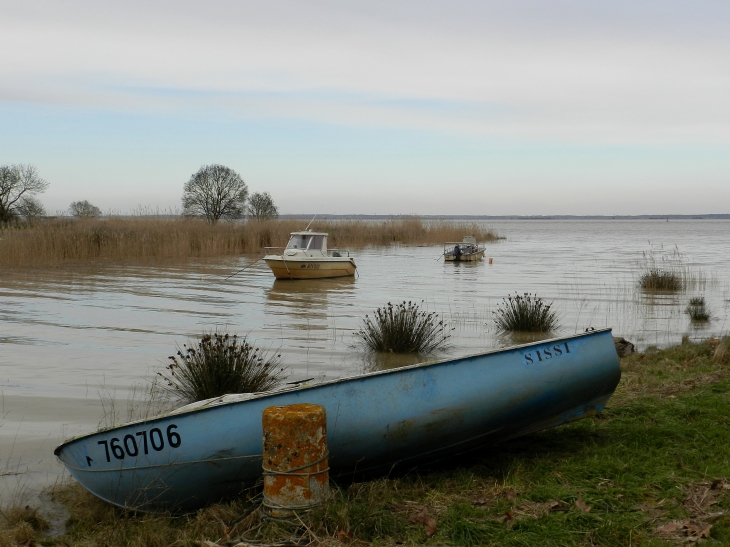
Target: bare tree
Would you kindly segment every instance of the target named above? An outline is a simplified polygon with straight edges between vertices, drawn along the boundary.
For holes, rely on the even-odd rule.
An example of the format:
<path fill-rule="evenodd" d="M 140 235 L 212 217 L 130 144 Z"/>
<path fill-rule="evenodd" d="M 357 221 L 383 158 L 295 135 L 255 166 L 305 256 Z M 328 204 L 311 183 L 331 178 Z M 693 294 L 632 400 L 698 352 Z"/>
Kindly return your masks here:
<path fill-rule="evenodd" d="M 183 203 L 183 214 L 191 216 L 201 216 L 214 225 L 220 218 L 231 219 L 241 218 L 245 212 L 248 189 L 241 176 L 231 169 L 222 165 L 215 164 L 201 167 L 184 186 Z"/>
<path fill-rule="evenodd" d="M 87 200 L 72 202 L 69 208 L 70 214 L 78 218 L 96 218 L 102 215 L 102 211 L 98 207 L 92 204 Z"/>
<path fill-rule="evenodd" d="M 49 184 L 39 176 L 36 168 L 31 165 L 16 164 L 0 166 L 0 222 L 7 222 L 17 218 L 22 214 L 17 208 L 34 195 L 44 192 Z"/>
<path fill-rule="evenodd" d="M 32 222 L 46 216 L 46 212 L 42 204 L 33 196 L 22 197 L 15 209 L 19 216 L 23 218 L 28 222 Z"/>
<path fill-rule="evenodd" d="M 271 196 L 267 191 L 263 193 L 255 193 L 250 196 L 249 201 L 249 215 L 253 218 L 259 220 L 278 218 L 279 212 Z"/>

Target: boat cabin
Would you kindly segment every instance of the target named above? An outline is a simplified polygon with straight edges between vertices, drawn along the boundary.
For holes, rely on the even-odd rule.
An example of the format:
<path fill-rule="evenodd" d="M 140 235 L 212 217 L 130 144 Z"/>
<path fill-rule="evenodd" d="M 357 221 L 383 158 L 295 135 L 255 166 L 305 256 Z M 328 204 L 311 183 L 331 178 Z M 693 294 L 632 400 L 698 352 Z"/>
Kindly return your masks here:
<path fill-rule="evenodd" d="M 306 231 L 301 232 L 292 232 L 288 243 L 284 252 L 285 256 L 303 255 L 311 257 L 328 255 L 327 240 L 328 233 Z"/>

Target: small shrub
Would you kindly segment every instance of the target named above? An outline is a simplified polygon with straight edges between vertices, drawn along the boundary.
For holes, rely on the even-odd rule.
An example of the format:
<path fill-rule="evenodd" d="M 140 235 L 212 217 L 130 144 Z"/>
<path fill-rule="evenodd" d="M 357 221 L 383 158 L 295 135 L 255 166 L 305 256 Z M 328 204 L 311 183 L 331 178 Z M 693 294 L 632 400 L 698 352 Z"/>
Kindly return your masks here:
<path fill-rule="evenodd" d="M 685 310 L 685 311 L 690 317 L 692 321 L 703 322 L 709 320 L 710 316 L 706 308 L 704 297 L 694 297 L 689 300 L 689 303 Z"/>
<path fill-rule="evenodd" d="M 494 322 L 499 330 L 507 332 L 548 332 L 556 329 L 559 325 L 557 314 L 551 309 L 552 304 L 546 304 L 539 296 L 524 292 L 524 295 L 515 294 L 504 299 L 494 312 Z"/>
<path fill-rule="evenodd" d="M 183 350 L 179 348 L 175 356 L 170 356 L 169 375 L 157 373 L 168 382 L 166 389 L 183 400 L 189 403 L 232 393 L 250 393 L 270 390 L 278 386 L 283 378 L 283 370 L 280 366 L 281 362 L 281 354 L 268 356 L 266 352 L 249 344 L 244 336 L 240 339 L 235 335 L 214 333 L 204 335 L 194 348 L 183 344 Z"/>
<path fill-rule="evenodd" d="M 656 269 L 652 269 L 642 274 L 639 279 L 639 287 L 645 290 L 680 291 L 685 287 L 681 276 L 675 272 L 666 270 Z"/>
<path fill-rule="evenodd" d="M 440 316 L 434 312 L 423 311 L 418 303 L 409 301 L 394 305 L 389 302 L 386 306 L 377 309 L 373 317 L 367 315 L 363 321 L 361 330 L 355 333 L 361 344 L 371 351 L 379 352 L 428 354 L 448 347 L 449 334 Z"/>

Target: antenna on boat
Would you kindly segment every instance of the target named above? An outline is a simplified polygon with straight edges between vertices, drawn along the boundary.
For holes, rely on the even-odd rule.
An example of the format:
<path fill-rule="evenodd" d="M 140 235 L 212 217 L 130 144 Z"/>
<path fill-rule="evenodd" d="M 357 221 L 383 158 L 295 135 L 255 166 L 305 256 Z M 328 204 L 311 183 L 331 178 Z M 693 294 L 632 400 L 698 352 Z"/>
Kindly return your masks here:
<path fill-rule="evenodd" d="M 304 231 L 306 231 L 310 228 L 309 227 L 314 220 L 316 218 L 317 214 L 315 214 L 311 221 L 309 223 L 306 227 Z"/>

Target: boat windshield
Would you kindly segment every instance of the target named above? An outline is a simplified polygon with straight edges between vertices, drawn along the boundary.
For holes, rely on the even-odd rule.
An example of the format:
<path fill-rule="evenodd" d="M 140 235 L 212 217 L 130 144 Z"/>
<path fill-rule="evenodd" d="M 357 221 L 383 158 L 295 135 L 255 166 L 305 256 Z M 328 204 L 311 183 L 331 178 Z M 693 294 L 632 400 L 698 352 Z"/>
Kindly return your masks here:
<path fill-rule="evenodd" d="M 298 235 L 292 235 L 290 240 L 287 245 L 287 249 L 299 249 L 318 250 L 322 250 L 324 242 L 324 236 L 320 235 L 296 234 Z"/>

